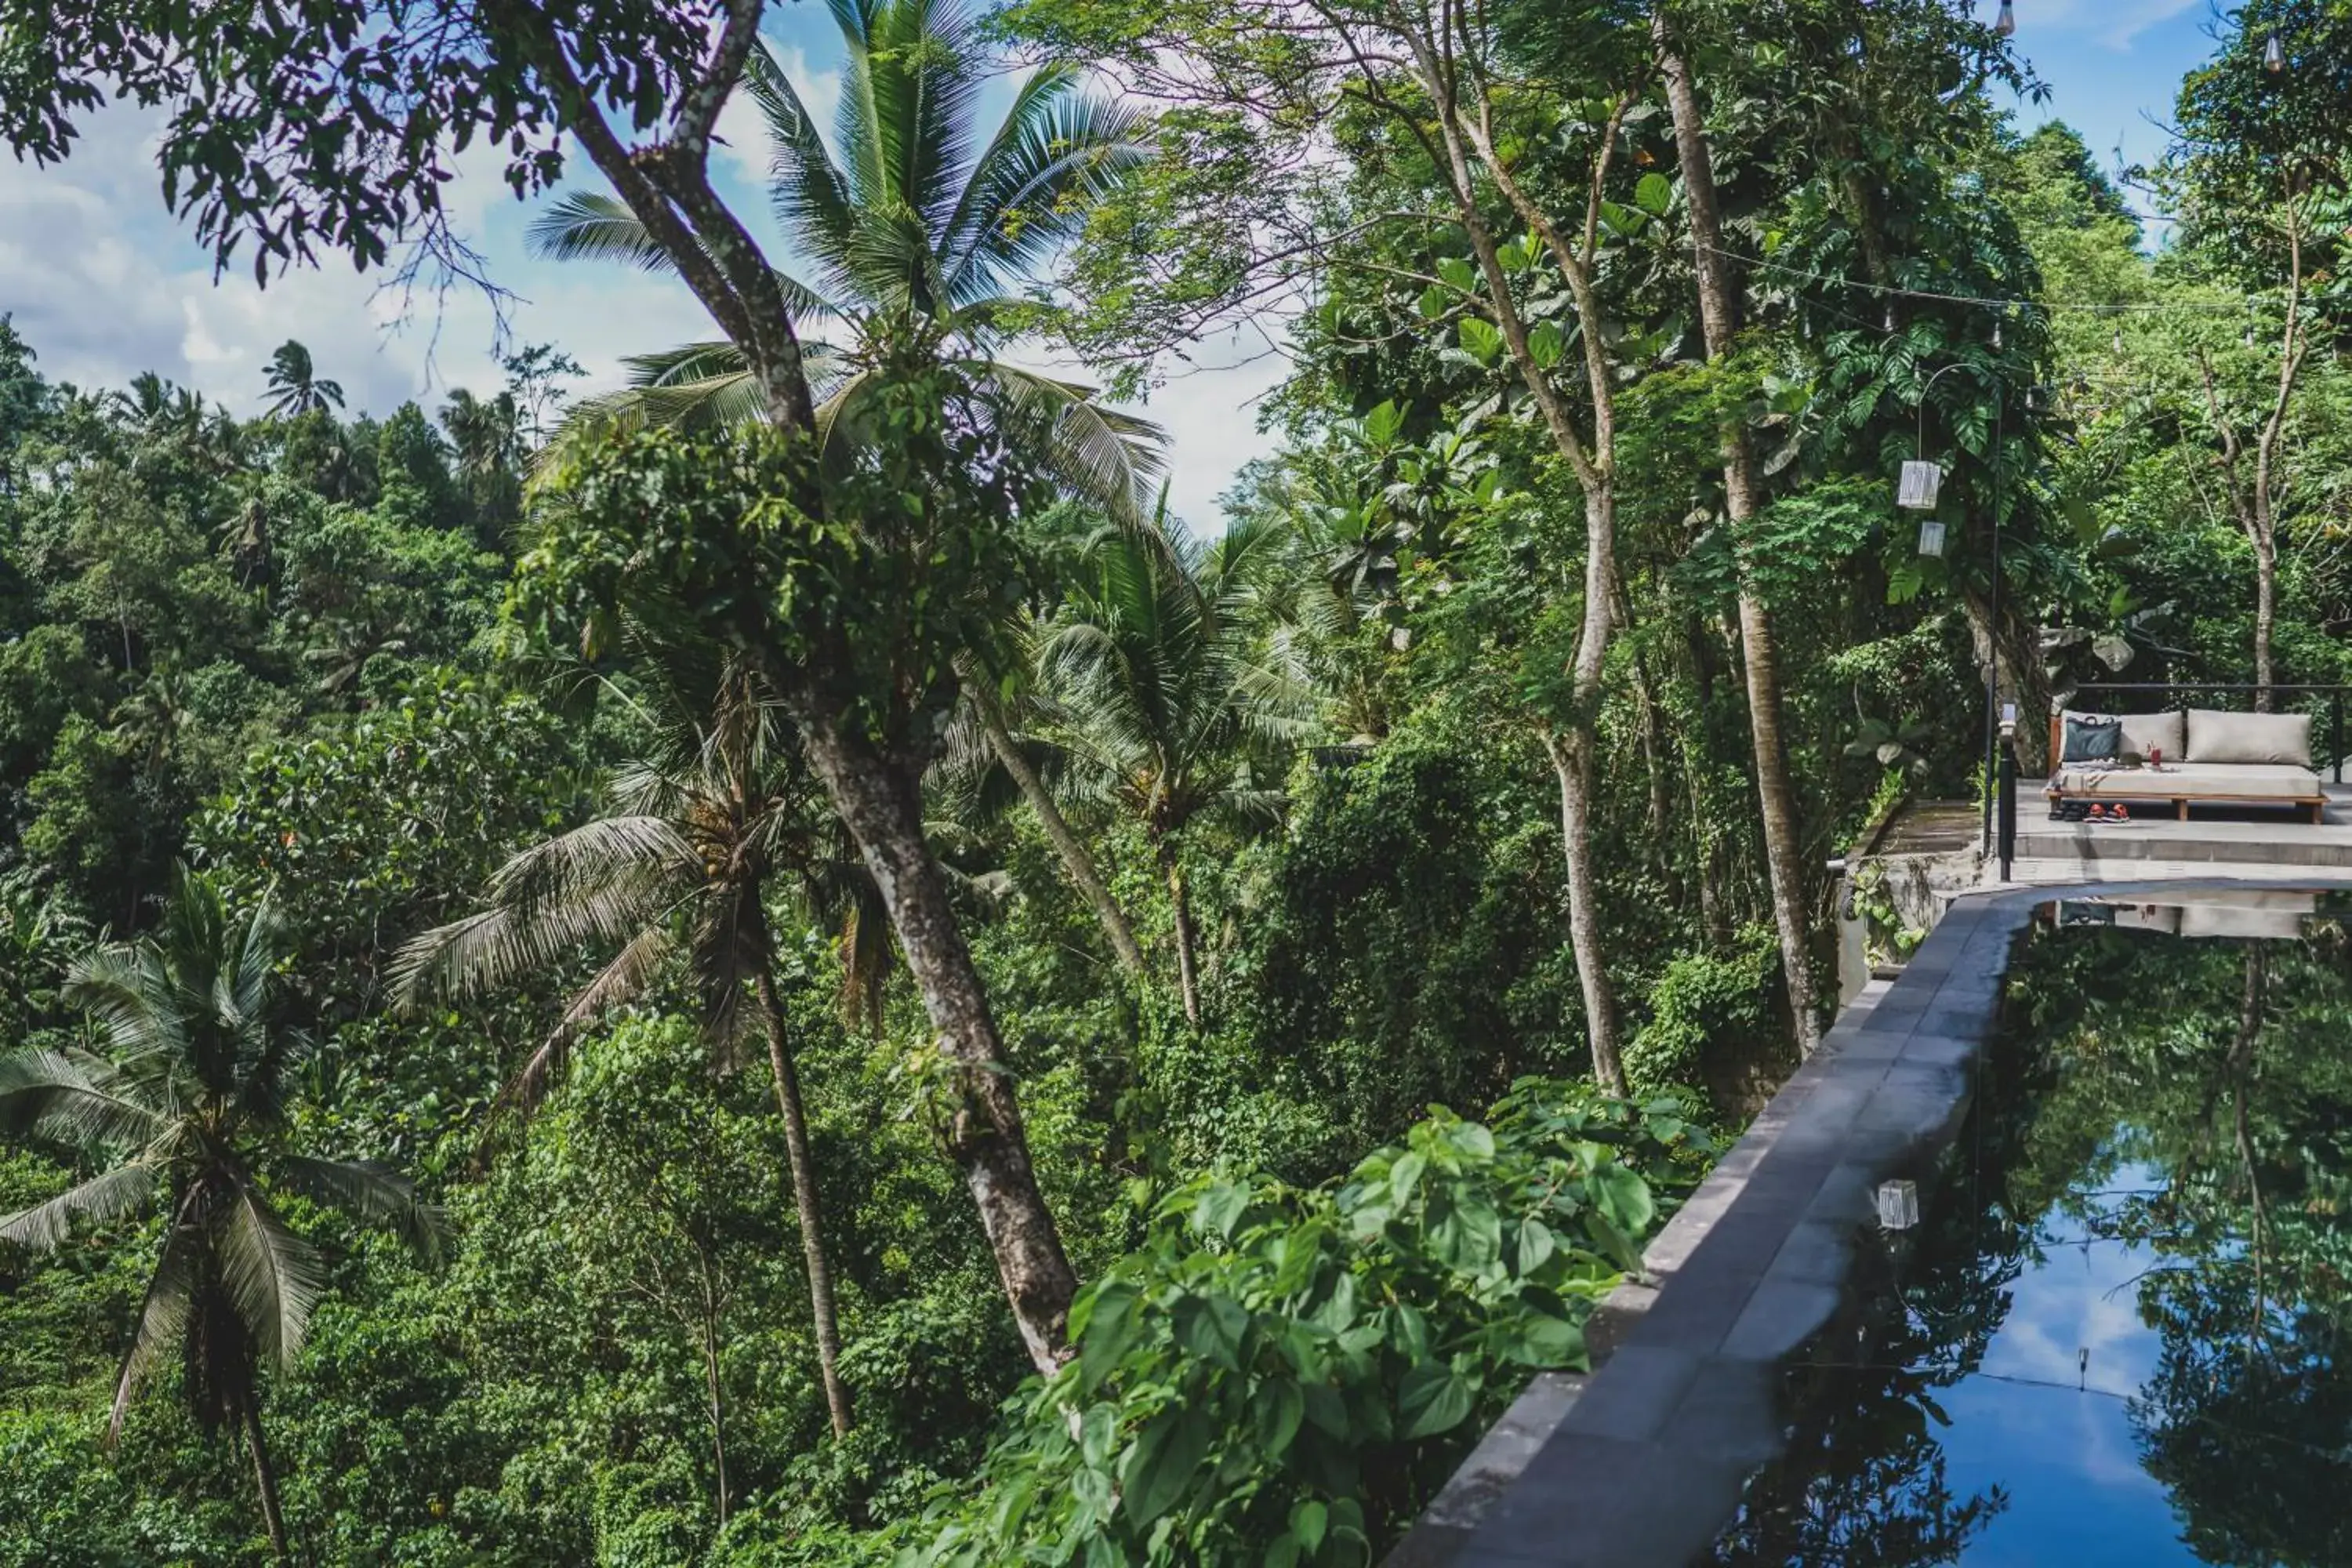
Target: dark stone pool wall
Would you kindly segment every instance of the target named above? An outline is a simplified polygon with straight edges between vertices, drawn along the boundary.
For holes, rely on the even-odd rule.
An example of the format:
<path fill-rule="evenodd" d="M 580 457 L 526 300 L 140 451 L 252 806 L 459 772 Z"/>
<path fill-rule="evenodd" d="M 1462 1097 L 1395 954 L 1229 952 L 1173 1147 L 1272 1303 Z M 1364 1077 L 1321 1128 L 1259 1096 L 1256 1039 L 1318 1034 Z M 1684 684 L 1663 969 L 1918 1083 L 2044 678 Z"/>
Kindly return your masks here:
<path fill-rule="evenodd" d="M 2215 879 L 2011 889 L 1958 900 L 1876 1002 L 1850 1008 L 1645 1252 L 1647 1279 L 1620 1285 L 1596 1310 L 1590 1330 L 1591 1373 L 1540 1374 L 1479 1445 L 1384 1568 L 1683 1568 L 1705 1552 L 1735 1516 L 1747 1479 L 1780 1449 L 1780 1366 L 1836 1312 L 1857 1244 L 1876 1223 L 1876 1188 L 1890 1178 L 1919 1181 L 1924 1205 L 1945 1152 L 1968 1113 L 1980 1047 L 1995 1031 L 2011 949 L 2036 907 L 2061 897 L 2344 884 L 2323 877 L 2293 882 Z"/>

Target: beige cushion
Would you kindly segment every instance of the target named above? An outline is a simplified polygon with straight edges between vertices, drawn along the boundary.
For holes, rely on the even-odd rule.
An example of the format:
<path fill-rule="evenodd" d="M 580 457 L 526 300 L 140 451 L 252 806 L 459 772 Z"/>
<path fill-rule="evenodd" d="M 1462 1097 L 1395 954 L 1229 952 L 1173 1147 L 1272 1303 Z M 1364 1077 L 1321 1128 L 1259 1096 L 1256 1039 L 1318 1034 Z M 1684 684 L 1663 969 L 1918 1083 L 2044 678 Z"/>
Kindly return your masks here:
<path fill-rule="evenodd" d="M 2232 799 L 2292 801 L 2319 799 L 2323 792 L 2317 774 L 2307 768 L 2253 764 L 2166 764 L 2160 769 L 2068 767 L 2055 772 L 2051 785 L 2063 795 L 2119 800 Z"/>
<path fill-rule="evenodd" d="M 2241 713 L 2193 709 L 2188 712 L 2187 742 L 2182 759 L 2192 763 L 2277 764 L 2307 768 L 2311 765 L 2310 715 Z"/>
<path fill-rule="evenodd" d="M 2292 912 L 2190 905 L 2182 909 L 2179 934 L 2189 938 L 2293 939 L 2302 935 L 2302 918 Z"/>
<path fill-rule="evenodd" d="M 2160 754 L 2167 759 L 2180 760 L 2185 756 L 2183 715 L 2178 710 L 2148 714 L 2103 715 L 2068 710 L 2062 713 L 2061 735 L 2063 743 L 2064 718 L 2081 720 L 2113 717 L 2121 719 L 2121 750 L 2143 758 L 2160 749 Z"/>

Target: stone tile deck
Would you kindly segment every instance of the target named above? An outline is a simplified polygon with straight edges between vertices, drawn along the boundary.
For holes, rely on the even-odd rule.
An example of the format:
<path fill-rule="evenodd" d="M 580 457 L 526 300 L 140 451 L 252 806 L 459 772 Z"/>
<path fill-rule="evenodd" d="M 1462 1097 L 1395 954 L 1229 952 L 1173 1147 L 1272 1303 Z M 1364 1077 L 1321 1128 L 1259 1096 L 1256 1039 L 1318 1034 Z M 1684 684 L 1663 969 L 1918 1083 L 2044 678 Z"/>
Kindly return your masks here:
<path fill-rule="evenodd" d="M 2040 781 L 2022 781 L 2013 877 L 2017 882 L 2041 885 L 2095 879 L 2223 876 L 2292 879 L 2308 878 L 2315 869 L 2352 868 L 2352 785 L 2326 785 L 2330 803 L 2322 824 L 2302 821 L 2291 811 L 2219 807 L 2197 808 L 2186 823 L 2153 809 L 2125 824 L 2060 823 L 2048 820 Z"/>

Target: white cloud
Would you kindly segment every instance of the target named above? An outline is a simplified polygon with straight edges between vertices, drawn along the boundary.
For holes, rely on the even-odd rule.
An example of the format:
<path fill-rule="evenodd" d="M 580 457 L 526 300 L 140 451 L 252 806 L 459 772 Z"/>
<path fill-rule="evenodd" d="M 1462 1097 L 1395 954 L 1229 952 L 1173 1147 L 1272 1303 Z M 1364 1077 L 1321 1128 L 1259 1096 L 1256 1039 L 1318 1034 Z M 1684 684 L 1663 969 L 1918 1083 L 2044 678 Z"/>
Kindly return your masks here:
<path fill-rule="evenodd" d="M 1275 439 L 1257 428 L 1262 400 L 1289 375 L 1290 363 L 1275 346 L 1283 342 L 1287 323 L 1271 320 L 1257 327 L 1242 327 L 1197 346 L 1184 363 L 1172 365 L 1140 413 L 1160 424 L 1171 437 L 1169 475 L 1171 510 L 1200 535 L 1221 534 L 1227 521 L 1217 498 L 1230 487 L 1243 464 L 1273 451 Z"/>
<path fill-rule="evenodd" d="M 91 116 L 68 163 L 46 169 L 0 161 L 0 308 L 36 351 L 44 374 L 90 388 L 118 385 L 150 369 L 247 415 L 265 401 L 264 370 L 274 349 L 291 337 L 305 343 L 322 374 L 342 384 L 350 410 L 384 414 L 412 397 L 433 407 L 453 384 L 487 391 L 499 384 L 493 310 L 480 292 L 461 285 L 437 297 L 424 289 L 404 300 L 335 256 L 258 287 L 245 269 L 215 279 L 209 259 L 163 207 L 154 160 L 155 116 L 120 106 Z M 619 267 L 530 261 L 518 240 L 530 211 L 509 196 L 496 151 L 482 146 L 460 160 L 445 195 L 454 220 L 484 246 L 496 280 L 515 291 L 507 321 L 514 342 L 551 342 L 583 363 L 592 391 L 619 384 L 625 356 L 715 334 L 694 297 L 677 281 Z M 1152 395 L 1144 413 L 1170 430 L 1171 508 L 1199 531 L 1213 534 L 1224 525 L 1216 500 L 1244 462 L 1272 446 L 1256 429 L 1257 402 L 1283 378 L 1287 364 L 1270 349 L 1284 326 L 1271 322 L 1204 343 Z M 755 111 L 739 103 L 721 116 L 729 143 L 719 168 L 748 207 L 765 179 L 766 135 Z M 839 70 L 814 68 L 800 47 L 779 47 L 777 56 L 828 132 L 842 91 Z M 759 233 L 767 226 L 757 209 L 746 213 Z M 575 180 L 593 181 L 593 172 L 575 163 Z M 1087 377 L 1064 363 L 1055 373 Z"/>
<path fill-rule="evenodd" d="M 747 93 L 738 91 L 722 110 L 717 128 L 720 163 L 753 191 L 764 191 L 768 178 L 771 141 L 763 116 Z M 814 67 L 804 50 L 795 46 L 780 47 L 771 42 L 771 51 L 828 145 L 832 143 L 843 85 L 842 72 L 837 68 Z"/>

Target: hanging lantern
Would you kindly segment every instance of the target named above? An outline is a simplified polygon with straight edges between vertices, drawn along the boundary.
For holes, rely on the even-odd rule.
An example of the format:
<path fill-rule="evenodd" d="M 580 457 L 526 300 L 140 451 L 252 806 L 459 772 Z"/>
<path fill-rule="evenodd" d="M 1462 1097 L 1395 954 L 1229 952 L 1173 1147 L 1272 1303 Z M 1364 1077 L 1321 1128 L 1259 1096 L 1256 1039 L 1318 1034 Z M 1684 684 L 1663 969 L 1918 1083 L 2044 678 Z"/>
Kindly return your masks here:
<path fill-rule="evenodd" d="M 1890 300 L 1883 308 L 1883 330 L 1891 334 L 1895 330 L 1895 309 Z"/>
<path fill-rule="evenodd" d="M 1904 510 L 1931 511 L 1936 508 L 1939 493 L 1941 474 L 1940 467 L 1932 461 L 1905 460 L 1901 467 L 1896 504 Z M 1940 553 L 1940 544 L 1936 552 L 1927 552 L 1923 533 L 1922 553 Z M 1936 524 L 1937 538 L 1941 537 L 1941 525 Z"/>
<path fill-rule="evenodd" d="M 2283 74 L 2286 68 L 2286 58 L 2283 45 L 2277 34 L 2273 32 L 2268 37 L 2263 52 L 2263 65 L 2266 72 L 2274 76 Z"/>
<path fill-rule="evenodd" d="M 1929 518 L 1921 521 L 1917 542 L 1917 554 L 1923 557 L 1941 557 L 1945 552 L 1946 526 L 1942 521 Z"/>
<path fill-rule="evenodd" d="M 2013 10 L 2012 0 L 2001 0 L 1994 27 L 1995 34 L 2005 38 L 2012 36 L 2017 28 Z"/>
<path fill-rule="evenodd" d="M 1990 346 L 1996 351 L 2001 350 L 2003 344 L 2002 323 L 1997 317 L 1991 329 Z"/>
<path fill-rule="evenodd" d="M 2124 337 L 2119 328 L 2114 333 L 2112 342 L 2113 353 L 2119 356 L 2123 354 L 2125 351 Z"/>

